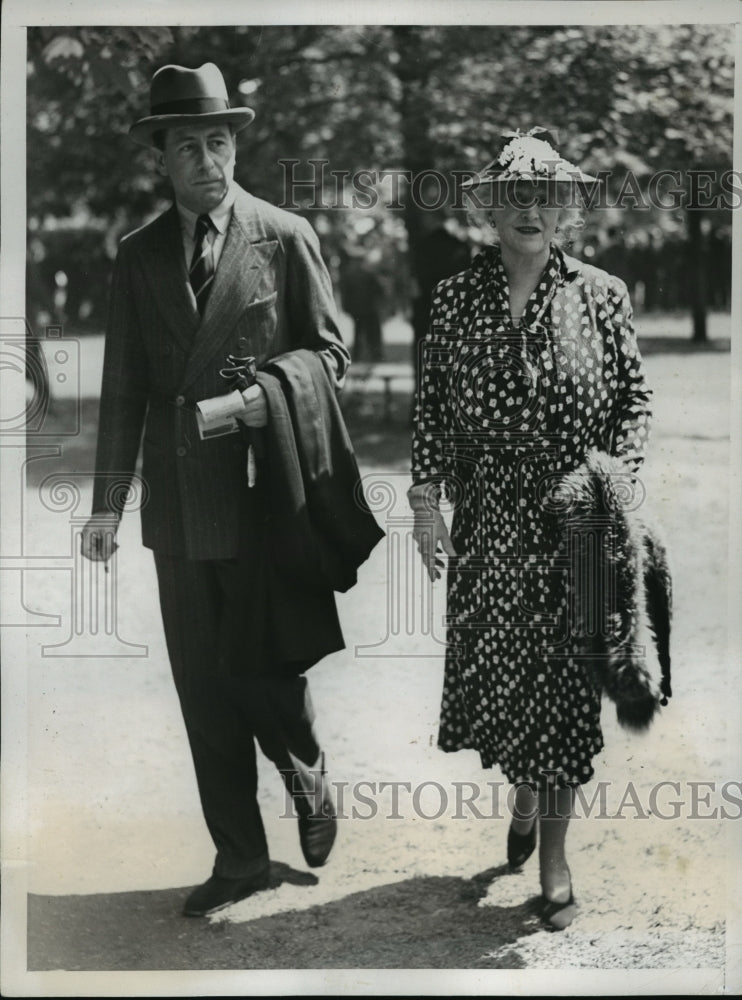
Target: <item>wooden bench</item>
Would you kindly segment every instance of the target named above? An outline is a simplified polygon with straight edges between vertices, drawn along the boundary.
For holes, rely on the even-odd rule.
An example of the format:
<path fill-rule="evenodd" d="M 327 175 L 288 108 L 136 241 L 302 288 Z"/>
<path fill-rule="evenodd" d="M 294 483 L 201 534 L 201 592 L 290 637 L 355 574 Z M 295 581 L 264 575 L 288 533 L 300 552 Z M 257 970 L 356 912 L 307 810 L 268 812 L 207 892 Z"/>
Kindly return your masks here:
<path fill-rule="evenodd" d="M 391 421 L 393 408 L 393 382 L 408 383 L 410 394 L 413 390 L 414 374 L 412 365 L 404 362 L 356 362 L 351 364 L 347 378 L 347 387 L 351 393 L 356 389 L 362 387 L 365 392 L 377 385 L 382 389 L 383 409 L 383 419 L 386 423 Z"/>

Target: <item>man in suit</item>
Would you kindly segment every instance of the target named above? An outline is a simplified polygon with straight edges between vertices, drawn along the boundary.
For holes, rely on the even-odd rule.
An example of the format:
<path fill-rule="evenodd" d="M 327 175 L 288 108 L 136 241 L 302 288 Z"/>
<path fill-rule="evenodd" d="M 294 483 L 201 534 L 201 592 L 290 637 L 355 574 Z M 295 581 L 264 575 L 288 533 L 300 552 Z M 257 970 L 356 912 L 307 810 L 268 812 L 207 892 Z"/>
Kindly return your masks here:
<path fill-rule="evenodd" d="M 236 134 L 254 118 L 251 108 L 230 108 L 223 76 L 213 63 L 194 69 L 166 65 L 152 77 L 150 114 L 131 127 L 132 139 L 153 149 L 159 170 L 173 185 L 174 206 L 121 242 L 113 279 L 103 375 L 92 517 L 83 531 L 83 554 L 96 561 L 110 558 L 123 500 L 142 446 L 146 500 L 142 509 L 143 543 L 154 551 L 165 637 L 192 754 L 205 819 L 217 850 L 212 876 L 188 896 L 183 913 L 203 917 L 268 885 L 269 855 L 258 804 L 255 739 L 280 770 L 295 800 L 302 851 L 310 867 L 324 864 L 336 834 L 336 818 L 316 737 L 307 683 L 301 671 L 343 644 L 331 588 L 305 588 L 294 604 L 302 609 L 300 642 L 292 641 L 293 661 L 281 656 L 280 634 L 297 627 L 271 591 L 272 565 L 265 527 L 270 515 L 259 466 L 256 483 L 248 470 L 251 442 L 257 449 L 270 415 L 264 390 L 256 383 L 243 392 L 242 432 L 202 437 L 196 415 L 197 402 L 226 393 L 222 370 L 228 355 L 256 357 L 257 363 L 297 350 L 315 351 L 335 388 L 342 383 L 349 359 L 338 330 L 330 280 L 312 227 L 304 220 L 249 195 L 234 182 Z"/>

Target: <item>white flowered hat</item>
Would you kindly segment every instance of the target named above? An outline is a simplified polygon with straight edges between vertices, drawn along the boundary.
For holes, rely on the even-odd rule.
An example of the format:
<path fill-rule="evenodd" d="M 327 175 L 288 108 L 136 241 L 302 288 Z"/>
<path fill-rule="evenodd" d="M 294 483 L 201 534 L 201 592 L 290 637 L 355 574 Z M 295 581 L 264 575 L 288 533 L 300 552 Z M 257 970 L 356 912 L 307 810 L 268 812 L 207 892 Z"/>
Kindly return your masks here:
<path fill-rule="evenodd" d="M 555 148 L 553 136 L 547 129 L 537 126 L 524 133 L 517 130 L 503 134 L 504 146 L 498 157 L 489 164 L 478 174 L 462 184 L 462 189 L 471 189 L 482 185 L 505 183 L 521 180 L 540 181 L 551 181 L 561 183 L 593 183 L 599 179 L 583 172 L 580 168 L 563 158 Z"/>

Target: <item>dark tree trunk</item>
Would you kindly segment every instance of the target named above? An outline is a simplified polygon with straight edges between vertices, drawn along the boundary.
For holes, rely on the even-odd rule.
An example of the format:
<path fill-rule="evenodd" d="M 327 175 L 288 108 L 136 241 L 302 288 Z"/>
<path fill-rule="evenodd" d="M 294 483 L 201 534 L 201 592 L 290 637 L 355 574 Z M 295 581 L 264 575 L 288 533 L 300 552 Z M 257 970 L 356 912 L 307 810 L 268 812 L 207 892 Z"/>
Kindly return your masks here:
<path fill-rule="evenodd" d="M 707 281 L 706 277 L 707 257 L 706 237 L 702 225 L 702 213 L 698 210 L 688 209 L 687 214 L 687 231 L 688 235 L 687 258 L 688 269 L 687 275 L 690 304 L 693 322 L 693 342 L 702 343 L 707 341 Z"/>
<path fill-rule="evenodd" d="M 425 47 L 418 28 L 413 26 L 400 26 L 392 29 L 398 61 L 395 67 L 400 86 L 399 107 L 404 166 L 412 178 L 435 167 L 432 145 L 429 135 L 430 105 L 428 92 L 429 68 L 427 64 Z M 419 243 L 423 227 L 420 219 L 421 209 L 412 196 L 412 191 L 408 189 L 404 210 L 405 223 L 408 233 L 411 268 L 414 279 L 418 279 Z"/>
<path fill-rule="evenodd" d="M 399 26 L 393 28 L 393 38 L 398 59 L 395 68 L 400 87 L 398 104 L 403 153 L 403 165 L 412 178 L 434 168 L 434 155 L 429 133 L 430 111 L 428 85 L 430 70 L 425 46 L 418 26 Z M 415 331 L 413 342 L 413 364 L 417 389 L 420 323 L 415 321 L 419 310 L 418 298 L 423 286 L 422 240 L 425 230 L 421 215 L 424 210 L 416 203 L 411 186 L 407 191 L 404 207 L 404 216 L 409 242 L 408 256 L 413 286 L 413 324 Z"/>

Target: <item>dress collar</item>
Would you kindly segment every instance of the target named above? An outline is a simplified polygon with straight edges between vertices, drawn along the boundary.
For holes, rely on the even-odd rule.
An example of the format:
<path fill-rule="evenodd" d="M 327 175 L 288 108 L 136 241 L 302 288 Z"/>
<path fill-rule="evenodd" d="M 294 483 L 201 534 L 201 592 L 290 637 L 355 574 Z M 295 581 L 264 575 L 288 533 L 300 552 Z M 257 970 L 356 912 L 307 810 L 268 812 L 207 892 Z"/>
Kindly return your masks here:
<path fill-rule="evenodd" d="M 567 255 L 557 245 L 552 244 L 550 248 L 550 255 L 545 269 L 550 269 L 552 262 L 557 262 L 559 274 L 568 281 L 579 275 L 580 262 L 576 259 Z M 471 270 L 474 274 L 478 272 L 491 273 L 498 267 L 503 269 L 499 245 L 495 244 L 486 247 L 475 256 L 471 265 Z"/>
<path fill-rule="evenodd" d="M 516 329 L 534 330 L 543 326 L 548 307 L 558 286 L 573 279 L 577 272 L 578 262 L 569 257 L 569 263 L 560 248 L 552 244 L 546 265 L 537 285 L 529 298 Z M 477 286 L 484 292 L 485 300 L 489 299 L 489 307 L 498 318 L 500 325 L 504 328 L 512 327 L 509 296 L 509 285 L 499 246 L 495 245 L 486 248 L 472 263 L 472 276 Z"/>

